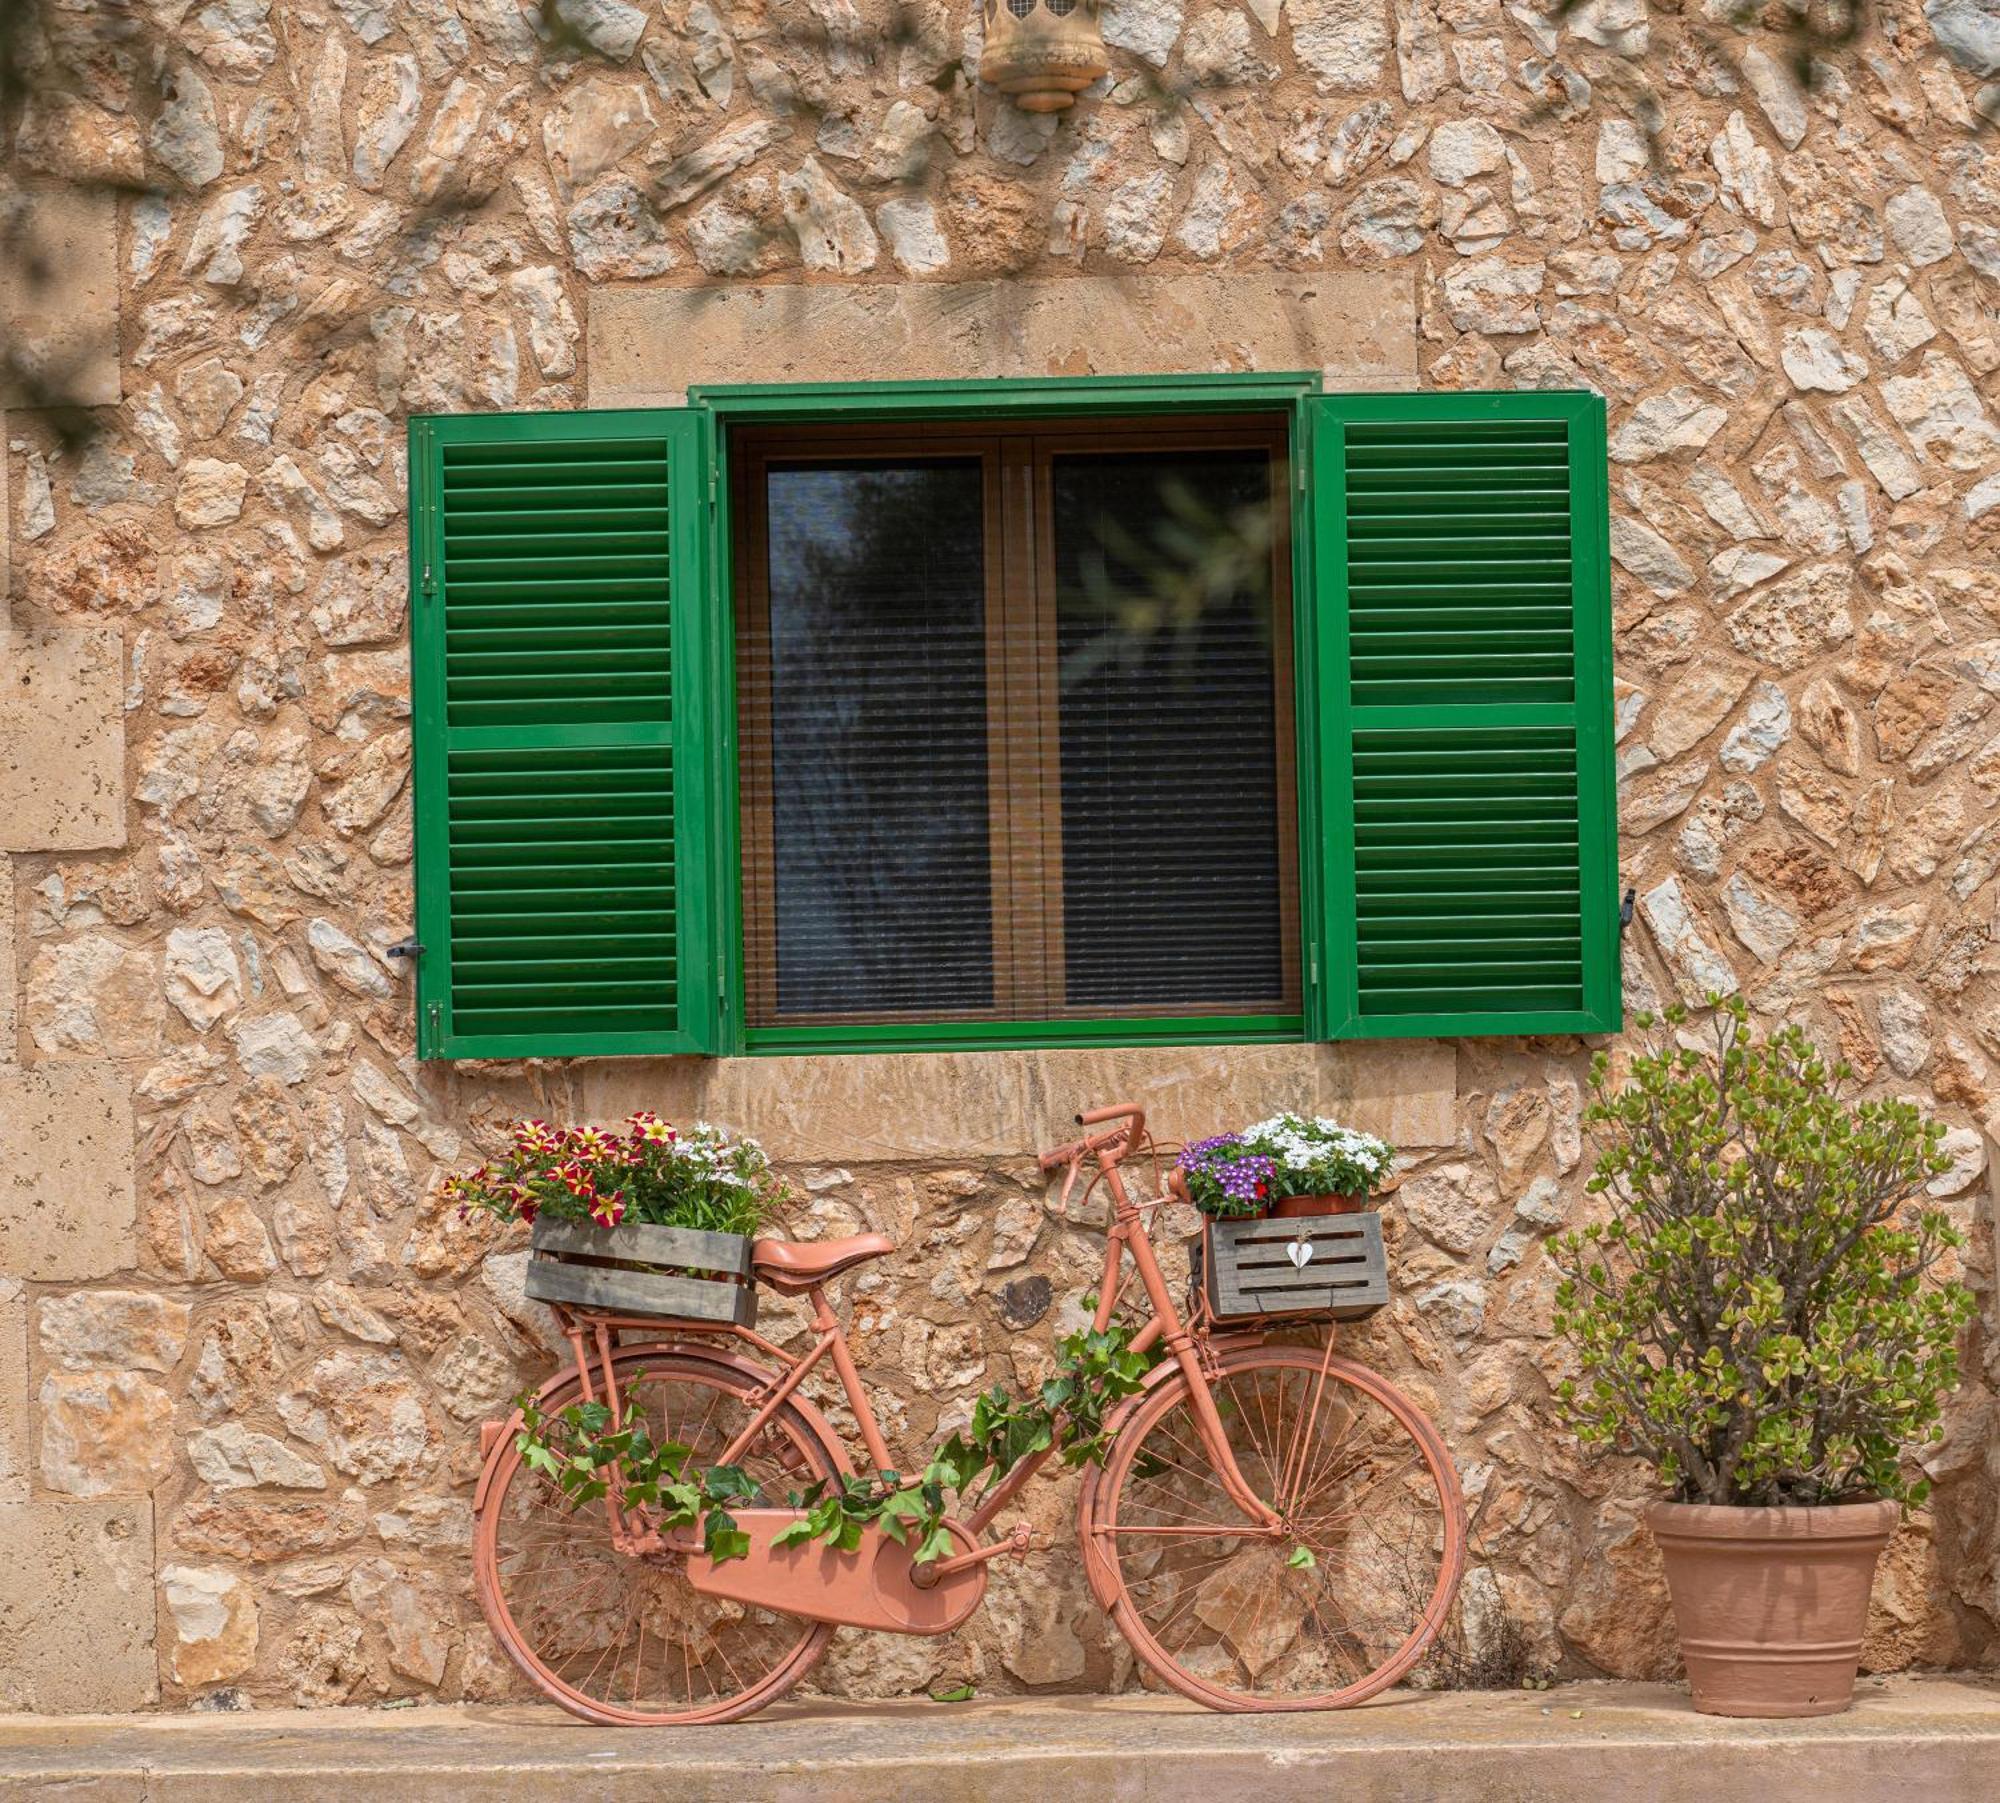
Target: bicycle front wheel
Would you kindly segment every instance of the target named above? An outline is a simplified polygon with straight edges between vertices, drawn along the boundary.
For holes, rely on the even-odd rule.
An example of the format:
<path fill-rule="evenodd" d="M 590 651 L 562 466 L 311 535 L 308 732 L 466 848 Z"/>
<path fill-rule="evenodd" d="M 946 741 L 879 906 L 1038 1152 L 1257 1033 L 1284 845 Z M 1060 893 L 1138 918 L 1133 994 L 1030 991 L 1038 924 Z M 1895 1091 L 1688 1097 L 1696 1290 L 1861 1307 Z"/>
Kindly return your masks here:
<path fill-rule="evenodd" d="M 1447 1616 L 1463 1570 L 1464 1503 L 1456 1472 L 1437 1432 L 1409 1400 L 1377 1373 L 1309 1347 L 1259 1347 L 1224 1355 L 1211 1390 L 1227 1443 L 1247 1484 L 1282 1520 L 1278 1535 L 1255 1530 L 1214 1469 L 1185 1376 L 1173 1377 L 1142 1402 L 1117 1435 L 1084 1511 L 1083 1534 L 1114 1620 L 1141 1660 L 1166 1684 L 1209 1707 L 1224 1710 L 1330 1709 L 1356 1704 L 1394 1683 L 1415 1665 Z"/>

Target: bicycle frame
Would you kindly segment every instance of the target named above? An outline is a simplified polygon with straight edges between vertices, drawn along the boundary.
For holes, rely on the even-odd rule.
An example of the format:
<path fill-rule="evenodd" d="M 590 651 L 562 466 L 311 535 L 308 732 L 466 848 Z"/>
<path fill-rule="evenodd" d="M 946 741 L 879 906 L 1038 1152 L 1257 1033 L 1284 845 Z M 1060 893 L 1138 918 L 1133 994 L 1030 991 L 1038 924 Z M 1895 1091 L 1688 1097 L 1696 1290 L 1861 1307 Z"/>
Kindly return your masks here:
<path fill-rule="evenodd" d="M 1198 1288 L 1184 1313 L 1176 1307 L 1146 1227 L 1154 1200 L 1135 1201 L 1119 1166 L 1150 1146 L 1141 1109 L 1127 1106 L 1080 1114 L 1078 1123 L 1122 1122 L 1042 1157 L 1044 1170 L 1069 1165 L 1066 1200 L 1085 1159 L 1094 1156 L 1112 1206 L 1093 1325 L 1108 1329 L 1134 1276 L 1151 1311 L 1130 1344 L 1166 1354 L 1106 1420 L 1104 1462 L 1085 1469 L 1076 1507 L 1085 1581 L 1112 1623 L 1161 1681 L 1210 1708 L 1337 1708 L 1373 1695 L 1411 1669 L 1443 1620 L 1464 1565 L 1463 1493 L 1436 1430 L 1394 1386 L 1322 1348 L 1267 1345 L 1262 1324 L 1220 1331 Z M 708 1701 L 697 1696 L 695 1641 L 681 1644 L 685 1696 L 665 1675 L 661 1701 L 639 1692 L 647 1616 L 636 1612 L 610 1642 L 585 1641 L 597 1660 L 578 1688 L 536 1613 L 540 1565 L 514 1572 L 523 1543 L 502 1532 L 511 1521 L 525 1533 L 552 1498 L 506 1504 L 524 1458 L 504 1443 L 521 1418 L 482 1426 L 485 1465 L 474 1500 L 476 1593 L 501 1645 L 537 1686 L 575 1713 L 599 1722 L 736 1720 L 793 1686 L 840 1626 L 915 1635 L 945 1634 L 968 1620 L 984 1599 L 993 1558 L 1032 1550 L 1027 1521 L 989 1540 L 998 1517 L 1053 1457 L 1053 1448 L 1023 1459 L 943 1527 L 950 1551 L 919 1566 L 911 1540 L 870 1521 L 848 1552 L 797 1532 L 804 1509 L 755 1501 L 734 1510 L 744 1550 L 711 1556 L 694 1524 L 662 1530 L 657 1509 L 627 1504 L 615 1481 L 602 1501 L 613 1549 L 632 1560 L 633 1605 L 665 1583 L 684 1596 L 693 1625 L 763 1612 L 801 1625 L 781 1656 L 752 1660 L 747 1684 L 724 1653 L 728 1683 L 710 1675 Z M 1421 1470 L 1443 1511 L 1435 1528 L 1418 1519 L 1408 1550 L 1439 1558 L 1437 1581 L 1398 1645 L 1345 1654 L 1350 1670 L 1326 1669 L 1333 1691 L 1298 1694 L 1266 1686 L 1253 1668 L 1250 1691 L 1206 1675 L 1158 1637 L 1188 1606 L 1183 1595 L 1160 1625 L 1129 1570 L 1127 1536 L 1207 1534 L 1239 1561 L 1230 1596 L 1262 1596 L 1289 1568 L 1316 1569 L 1314 1537 L 1346 1520 L 1324 1495 L 1358 1465 L 1326 1467 L 1313 1430 L 1329 1394 L 1373 1398 L 1400 1450 L 1394 1478 Z M 766 1484 L 823 1473 L 851 1480 L 857 1459 L 800 1386 L 830 1363 L 873 1467 L 885 1471 L 892 1458 L 838 1318 L 796 1250 L 769 1246 L 763 1263 L 810 1300 L 810 1343 L 795 1355 L 743 1325 L 555 1310 L 576 1364 L 543 1387 L 548 1406 L 576 1393 L 622 1417 L 624 1377 L 678 1379 L 729 1397 L 746 1422 L 717 1453 L 707 1450 L 708 1413 L 691 1436 L 717 1464 L 749 1464 Z M 1121 1499 L 1131 1479 L 1178 1471 L 1215 1485 L 1198 1514 L 1125 1521 Z M 1225 1422 L 1220 1397 L 1244 1375 L 1304 1380 L 1289 1410 L 1280 1394 L 1276 1427 L 1239 1398 Z M 591 1687 L 610 1647 L 632 1662 L 632 1697 Z M 1244 1430 L 1274 1504 L 1255 1494 L 1230 1442 Z M 510 1592 L 517 1579 L 527 1583 L 528 1616 L 521 1616 Z M 820 1271 L 853 1264 L 845 1251 L 819 1262 Z M 619 1586 L 599 1563 L 590 1582 Z M 1298 1541 L 1289 1557 L 1269 1542 Z"/>
<path fill-rule="evenodd" d="M 1130 1196 L 1120 1166 L 1143 1139 L 1144 1111 L 1121 1108 L 1097 1111 L 1079 1121 L 1125 1117 L 1128 1126 L 1110 1134 L 1083 1139 L 1044 1160 L 1045 1167 L 1067 1161 L 1072 1181 L 1084 1155 L 1095 1155 L 1113 1208 L 1093 1325 L 1099 1332 L 1110 1325 L 1122 1292 L 1124 1259 L 1129 1254 L 1152 1313 L 1130 1344 L 1142 1353 L 1159 1342 L 1189 1383 L 1195 1422 L 1225 1492 L 1247 1517 L 1247 1532 L 1280 1533 L 1279 1516 L 1255 1494 L 1240 1471 L 1218 1414 L 1203 1359 L 1208 1334 L 1182 1322 L 1146 1231 L 1145 1209 Z M 839 1320 L 820 1285 L 805 1291 L 812 1309 L 813 1345 L 795 1357 L 746 1326 L 734 1323 L 676 1323 L 675 1338 L 721 1334 L 743 1341 L 780 1369 L 759 1394 L 751 1418 L 721 1452 L 715 1463 L 735 1464 L 822 1362 L 830 1360 L 875 1471 L 891 1470 L 891 1456 Z M 617 1425 L 622 1402 L 610 1377 L 618 1330 L 658 1332 L 659 1323 L 638 1317 L 578 1316 L 563 1310 L 563 1329 L 572 1347 L 584 1399 L 606 1402 Z M 976 1541 L 1053 1456 L 1052 1448 L 1031 1454 L 1012 1467 L 959 1524 Z M 1018 1531 L 1006 1538 L 918 1568 L 917 1582 L 933 1584 L 1004 1553 L 1026 1551 L 1025 1537 Z M 614 1542 L 622 1552 L 642 1553 L 660 1545 L 658 1535 L 630 1525 L 615 1497 L 608 1499 Z M 605 1375 L 593 1382 L 592 1363 Z"/>

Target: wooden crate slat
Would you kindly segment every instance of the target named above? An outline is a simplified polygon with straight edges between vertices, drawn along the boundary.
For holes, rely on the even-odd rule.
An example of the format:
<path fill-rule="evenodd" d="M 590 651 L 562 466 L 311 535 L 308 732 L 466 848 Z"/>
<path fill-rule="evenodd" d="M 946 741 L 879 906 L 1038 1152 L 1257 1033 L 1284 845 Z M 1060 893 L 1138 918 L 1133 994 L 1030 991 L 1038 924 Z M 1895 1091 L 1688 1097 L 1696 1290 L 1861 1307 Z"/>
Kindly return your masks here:
<path fill-rule="evenodd" d="M 751 1267 L 751 1242 L 746 1236 L 649 1224 L 625 1224 L 613 1229 L 543 1217 L 534 1223 L 531 1242 L 536 1251 L 605 1258 L 640 1264 L 661 1264 L 747 1277 Z"/>
<path fill-rule="evenodd" d="M 524 1286 L 529 1296 L 545 1302 L 560 1302 L 609 1313 L 665 1316 L 753 1325 L 756 1318 L 757 1291 L 732 1283 L 558 1262 L 544 1257 L 530 1261 Z"/>
<path fill-rule="evenodd" d="M 1323 1313 L 1344 1320 L 1357 1319 L 1388 1303 L 1389 1296 L 1379 1217 L 1372 1212 L 1275 1220 L 1209 1221 L 1203 1266 L 1211 1307 L 1219 1318 L 1272 1314 Z M 1303 1268 L 1293 1264 L 1285 1248 L 1302 1238 L 1313 1246 L 1313 1256 Z"/>

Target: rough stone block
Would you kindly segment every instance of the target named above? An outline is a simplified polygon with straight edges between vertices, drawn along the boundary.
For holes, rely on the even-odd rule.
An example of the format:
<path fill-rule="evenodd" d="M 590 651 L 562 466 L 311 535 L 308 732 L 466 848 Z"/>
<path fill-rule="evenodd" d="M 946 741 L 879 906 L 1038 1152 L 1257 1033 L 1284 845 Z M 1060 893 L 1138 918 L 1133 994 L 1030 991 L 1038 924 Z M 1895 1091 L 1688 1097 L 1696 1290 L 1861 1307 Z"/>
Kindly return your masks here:
<path fill-rule="evenodd" d="M 1456 1145 L 1457 1050 L 1454 1044 L 1424 1041 L 1352 1041 L 1321 1047 L 1318 1111 L 1386 1139 L 1401 1150 L 1437 1148 Z"/>
<path fill-rule="evenodd" d="M 113 192 L 64 183 L 24 189 L 25 213 L 10 235 L 7 256 L 0 260 L 0 343 L 10 347 L 0 371 L 0 405 L 25 408 L 55 401 L 82 406 L 115 405 L 123 398 L 118 351 L 117 195 Z"/>
<path fill-rule="evenodd" d="M 1217 274 L 858 286 L 744 285 L 718 289 L 609 288 L 589 299 L 590 405 L 597 407 L 673 404 L 694 384 L 1113 374 L 1323 370 L 1345 387 L 1414 386 L 1417 374 L 1414 289 L 1408 274 L 1347 272 L 1318 276 Z"/>
<path fill-rule="evenodd" d="M 144 1498 L 92 1503 L 0 1504 L 0 1542 L 9 1550 L 0 1563 L 0 1708 L 47 1713 L 120 1712 L 146 1707 L 157 1700 L 152 1506 Z"/>
<path fill-rule="evenodd" d="M 136 1256 L 135 1150 L 130 1085 L 113 1065 L 78 1061 L 27 1068 L 0 1069 L 0 1273 L 42 1282 L 94 1279 L 130 1268 Z"/>
<path fill-rule="evenodd" d="M 122 635 L 114 630 L 90 628 L 0 636 L 0 851 L 68 851 L 122 847 L 126 843 Z"/>
<path fill-rule="evenodd" d="M 27 1501 L 30 1459 L 27 1349 L 28 1343 L 26 1286 L 18 1278 L 0 1277 L 0 1505 Z"/>

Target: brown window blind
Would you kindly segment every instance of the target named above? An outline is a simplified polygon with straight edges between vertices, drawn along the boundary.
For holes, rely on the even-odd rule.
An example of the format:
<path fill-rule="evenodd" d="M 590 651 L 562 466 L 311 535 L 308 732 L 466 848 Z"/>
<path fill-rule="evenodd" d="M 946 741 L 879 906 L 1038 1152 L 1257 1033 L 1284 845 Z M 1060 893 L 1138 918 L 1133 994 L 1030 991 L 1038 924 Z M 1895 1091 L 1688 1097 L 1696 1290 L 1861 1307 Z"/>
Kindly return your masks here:
<path fill-rule="evenodd" d="M 1277 428 L 1252 421 L 1109 428 L 761 430 L 734 440 L 747 1025 L 1288 1013 L 1299 1009 L 1289 604 L 1283 438 Z"/>

